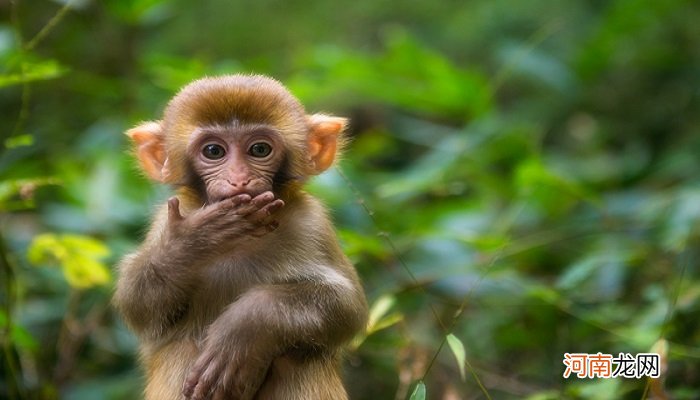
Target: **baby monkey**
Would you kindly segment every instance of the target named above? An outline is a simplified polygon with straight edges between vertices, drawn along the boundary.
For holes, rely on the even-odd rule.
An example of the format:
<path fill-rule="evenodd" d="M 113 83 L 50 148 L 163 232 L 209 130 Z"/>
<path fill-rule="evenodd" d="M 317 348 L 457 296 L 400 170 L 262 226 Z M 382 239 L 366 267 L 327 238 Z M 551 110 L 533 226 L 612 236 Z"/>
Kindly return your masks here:
<path fill-rule="evenodd" d="M 343 345 L 366 326 L 367 304 L 355 269 L 341 251 L 331 222 L 322 204 L 301 189 L 305 180 L 331 167 L 341 144 L 346 119 L 319 114 L 307 115 L 302 105 L 276 80 L 258 75 L 234 75 L 199 79 L 183 88 L 168 104 L 160 121 L 144 123 L 128 131 L 140 164 L 148 177 L 174 187 L 177 193 L 158 210 L 142 246 L 120 262 L 114 304 L 141 342 L 141 360 L 147 375 L 145 394 L 147 400 L 253 399 L 332 400 L 348 398 L 340 378 L 339 357 Z"/>

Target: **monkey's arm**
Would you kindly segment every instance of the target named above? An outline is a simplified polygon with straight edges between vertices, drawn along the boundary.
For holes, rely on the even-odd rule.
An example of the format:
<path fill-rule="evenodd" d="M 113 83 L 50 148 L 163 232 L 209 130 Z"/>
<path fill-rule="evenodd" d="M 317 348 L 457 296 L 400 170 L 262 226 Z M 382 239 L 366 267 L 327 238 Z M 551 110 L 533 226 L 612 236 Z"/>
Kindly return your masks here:
<path fill-rule="evenodd" d="M 248 327 L 266 332 L 270 335 L 277 352 L 282 353 L 298 348 L 305 350 L 319 351 L 334 350 L 348 340 L 365 327 L 367 317 L 365 300 L 362 291 L 351 281 L 333 270 L 333 281 L 304 281 L 292 283 L 262 286 L 249 291 L 231 306 L 231 312 L 239 308 L 246 309 L 240 317 L 249 319 Z"/>
<path fill-rule="evenodd" d="M 164 206 L 157 215 L 145 241 L 136 252 L 126 256 L 120 263 L 118 269 L 120 274 L 113 301 L 129 326 L 139 334 L 148 338 L 157 338 L 186 312 L 190 294 L 197 284 L 197 276 L 193 269 L 193 261 L 187 252 L 186 247 L 175 242 L 165 236 L 168 210 Z"/>
<path fill-rule="evenodd" d="M 252 398 L 264 379 L 266 371 L 273 359 L 296 350 L 314 352 L 333 351 L 365 327 L 367 308 L 364 296 L 354 276 L 346 277 L 334 269 L 322 267 L 327 270 L 328 279 L 319 280 L 315 279 L 289 283 L 259 286 L 247 292 L 233 304 L 210 326 L 203 351 L 185 381 L 184 392 L 189 399 L 201 399 L 213 392 L 215 397 L 219 396 L 246 399 Z"/>
<path fill-rule="evenodd" d="M 119 265 L 120 275 L 113 301 L 130 326 L 139 334 L 150 339 L 158 339 L 187 312 L 191 295 L 199 283 L 201 266 L 209 262 L 213 253 L 221 244 L 249 235 L 258 235 L 273 229 L 274 225 L 267 224 L 265 218 L 281 207 L 284 203 L 275 199 L 270 191 L 251 199 L 249 195 L 240 195 L 196 210 L 185 217 L 181 216 L 178 198 L 171 198 L 159 212 L 144 243 L 138 251 L 125 257 Z"/>

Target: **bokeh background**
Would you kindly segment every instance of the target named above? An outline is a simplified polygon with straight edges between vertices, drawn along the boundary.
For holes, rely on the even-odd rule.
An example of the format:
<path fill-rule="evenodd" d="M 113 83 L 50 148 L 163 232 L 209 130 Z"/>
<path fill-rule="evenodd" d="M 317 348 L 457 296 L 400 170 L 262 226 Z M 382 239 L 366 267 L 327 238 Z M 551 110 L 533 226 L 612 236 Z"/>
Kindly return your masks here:
<path fill-rule="evenodd" d="M 136 362 L 137 343 L 109 305 L 117 260 L 140 242 L 153 207 L 168 196 L 169 189 L 148 183 L 137 171 L 123 131 L 143 120 L 158 118 L 168 98 L 189 81 L 205 75 L 244 72 L 265 73 L 280 79 L 314 112 L 323 111 L 351 117 L 351 142 L 339 167 L 315 179 L 308 189 L 329 204 L 344 248 L 359 269 L 373 312 L 368 334 L 355 340 L 346 355 L 345 376 L 352 399 L 420 399 L 424 389 L 428 399 L 700 399 L 700 178 L 700 2 L 683 0 L 445 1 L 202 0 L 4 0 L 0 2 L 0 336 L 0 398 L 43 399 L 138 399 L 142 381 Z M 564 379 L 563 353 L 661 353 L 663 374 L 660 379 Z"/>

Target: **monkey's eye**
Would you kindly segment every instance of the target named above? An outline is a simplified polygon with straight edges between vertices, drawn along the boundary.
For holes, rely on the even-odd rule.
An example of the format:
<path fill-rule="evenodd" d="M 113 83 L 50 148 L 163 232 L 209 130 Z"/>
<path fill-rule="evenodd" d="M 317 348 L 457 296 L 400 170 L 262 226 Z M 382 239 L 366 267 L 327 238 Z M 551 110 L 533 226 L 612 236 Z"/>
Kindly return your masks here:
<path fill-rule="evenodd" d="M 225 149 L 221 145 L 215 144 L 207 144 L 202 150 L 202 154 L 207 158 L 213 160 L 217 160 L 222 158 L 226 154 Z"/>
<path fill-rule="evenodd" d="M 272 152 L 272 147 L 267 143 L 263 142 L 259 142 L 254 144 L 249 148 L 248 152 L 251 156 L 260 158 L 268 156 Z"/>

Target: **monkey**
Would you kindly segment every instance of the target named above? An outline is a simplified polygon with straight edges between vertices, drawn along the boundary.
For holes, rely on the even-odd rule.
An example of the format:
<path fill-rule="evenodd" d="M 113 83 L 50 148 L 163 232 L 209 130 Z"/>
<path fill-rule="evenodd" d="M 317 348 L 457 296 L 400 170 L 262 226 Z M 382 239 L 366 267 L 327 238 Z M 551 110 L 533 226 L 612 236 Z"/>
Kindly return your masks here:
<path fill-rule="evenodd" d="M 129 328 L 139 337 L 140 360 L 146 375 L 144 394 L 146 400 L 258 399 L 321 400 L 348 399 L 341 377 L 340 364 L 343 346 L 367 325 L 367 302 L 356 271 L 341 249 L 328 213 L 321 202 L 303 190 L 304 182 L 332 166 L 343 144 L 346 119 L 323 114 L 307 114 L 300 102 L 279 81 L 265 76 L 237 74 L 202 78 L 185 86 L 167 103 L 161 120 L 142 123 L 126 132 L 133 144 L 137 160 L 148 178 L 174 188 L 174 195 L 156 211 L 143 243 L 119 262 L 113 302 Z"/>

